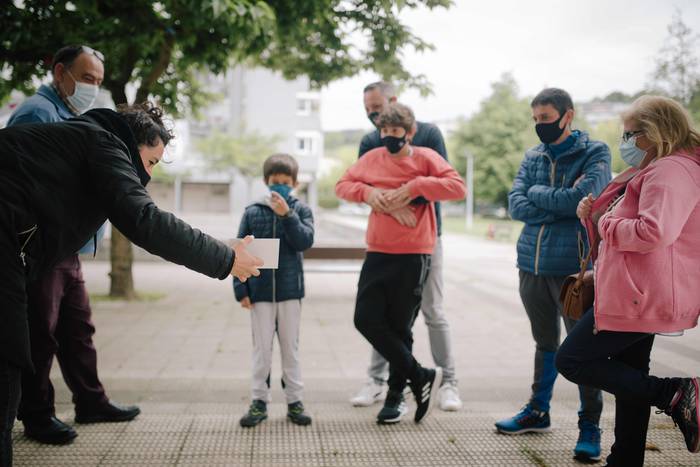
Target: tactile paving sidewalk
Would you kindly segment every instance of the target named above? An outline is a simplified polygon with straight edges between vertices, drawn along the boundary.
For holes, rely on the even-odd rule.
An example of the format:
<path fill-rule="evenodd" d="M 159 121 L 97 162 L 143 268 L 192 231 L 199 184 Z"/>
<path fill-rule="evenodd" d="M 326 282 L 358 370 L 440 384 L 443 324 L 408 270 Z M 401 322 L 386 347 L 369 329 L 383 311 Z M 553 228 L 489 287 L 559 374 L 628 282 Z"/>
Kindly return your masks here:
<path fill-rule="evenodd" d="M 345 401 L 307 403 L 315 421 L 308 427 L 295 426 L 286 420 L 286 405 L 270 404 L 269 419 L 254 429 L 242 429 L 237 421 L 247 408 L 246 404 L 142 402 L 143 413 L 136 420 L 123 424 L 78 425 L 79 435 L 72 445 L 59 447 L 40 445 L 24 438 L 18 426 L 15 431 L 16 466 L 347 466 L 564 466 L 577 465 L 571 454 L 577 435 L 575 411 L 559 407 L 558 412 L 569 412 L 570 416 L 553 416 L 554 429 L 551 433 L 511 436 L 496 434 L 493 429 L 494 419 L 511 414 L 498 404 L 469 401 L 461 412 L 447 414 L 436 409 L 424 423 L 414 424 L 410 412 L 401 423 L 393 426 L 379 426 L 373 421 L 380 405 L 367 408 L 352 408 Z M 647 466 L 700 466 L 700 456 L 688 453 L 676 428 L 663 416 L 653 415 L 649 440 L 657 450 L 647 452 Z M 603 422 L 603 446 L 609 447 L 612 441 L 611 412 L 607 409 Z M 65 409 L 57 415 L 65 420 L 72 420 L 72 410 Z"/>

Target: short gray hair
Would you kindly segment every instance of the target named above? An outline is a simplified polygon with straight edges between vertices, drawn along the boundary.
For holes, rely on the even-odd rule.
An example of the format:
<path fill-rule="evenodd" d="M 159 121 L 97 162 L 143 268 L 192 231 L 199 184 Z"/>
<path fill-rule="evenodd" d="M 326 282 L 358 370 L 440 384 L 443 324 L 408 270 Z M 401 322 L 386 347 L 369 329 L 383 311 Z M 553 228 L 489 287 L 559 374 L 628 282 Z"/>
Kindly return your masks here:
<path fill-rule="evenodd" d="M 385 81 L 377 81 L 369 84 L 364 88 L 363 93 L 366 93 L 375 90 L 379 90 L 382 95 L 388 99 L 396 97 L 396 93 L 395 88 L 392 83 Z"/>

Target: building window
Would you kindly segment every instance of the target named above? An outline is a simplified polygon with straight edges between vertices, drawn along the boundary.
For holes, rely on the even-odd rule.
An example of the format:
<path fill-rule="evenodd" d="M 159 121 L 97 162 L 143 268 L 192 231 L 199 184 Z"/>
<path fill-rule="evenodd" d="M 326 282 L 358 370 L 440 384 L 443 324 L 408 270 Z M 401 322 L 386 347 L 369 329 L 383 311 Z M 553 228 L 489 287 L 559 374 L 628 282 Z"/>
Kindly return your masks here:
<path fill-rule="evenodd" d="M 319 112 L 320 105 L 320 97 L 319 93 L 315 92 L 298 92 L 296 95 L 297 102 L 296 106 L 297 115 L 302 116 L 309 116 Z"/>
<path fill-rule="evenodd" d="M 297 115 L 304 116 L 309 116 L 311 113 L 311 101 L 308 99 L 302 98 L 298 98 L 297 101 Z"/>
<path fill-rule="evenodd" d="M 310 137 L 297 137 L 297 149 L 298 153 L 304 155 L 308 155 L 313 154 L 313 139 Z"/>

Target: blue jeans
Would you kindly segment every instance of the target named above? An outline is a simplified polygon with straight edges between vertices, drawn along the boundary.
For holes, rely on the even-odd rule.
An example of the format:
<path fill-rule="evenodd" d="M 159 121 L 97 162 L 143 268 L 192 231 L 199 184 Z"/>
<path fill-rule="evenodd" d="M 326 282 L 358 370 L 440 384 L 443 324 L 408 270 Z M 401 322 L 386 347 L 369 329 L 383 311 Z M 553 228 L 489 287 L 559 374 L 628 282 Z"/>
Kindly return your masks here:
<path fill-rule="evenodd" d="M 621 465 L 628 466 L 643 465 L 647 432 L 651 405 L 663 410 L 668 406 L 678 386 L 678 379 L 660 378 L 649 375 L 650 356 L 655 334 L 625 332 L 600 331 L 594 334 L 594 316 L 592 308 L 576 324 L 560 347 L 555 360 L 558 371 L 567 379 L 577 384 L 599 388 L 614 395 L 616 399 L 615 430 L 615 440 L 607 461 L 609 466 Z"/>

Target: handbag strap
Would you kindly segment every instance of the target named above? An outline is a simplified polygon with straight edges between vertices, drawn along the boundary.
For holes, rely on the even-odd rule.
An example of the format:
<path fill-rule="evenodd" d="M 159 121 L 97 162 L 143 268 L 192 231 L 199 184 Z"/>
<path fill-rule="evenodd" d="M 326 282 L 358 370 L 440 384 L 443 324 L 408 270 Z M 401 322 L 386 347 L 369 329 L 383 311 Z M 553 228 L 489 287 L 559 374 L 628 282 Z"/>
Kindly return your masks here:
<path fill-rule="evenodd" d="M 578 232 L 579 248 L 580 270 L 577 277 L 577 281 L 581 281 L 587 269 L 587 265 L 591 258 L 593 247 L 589 246 L 588 252 L 584 259 L 583 254 L 584 245 L 583 247 L 583 241 L 581 237 L 580 231 Z"/>

